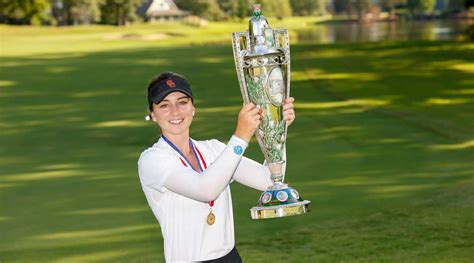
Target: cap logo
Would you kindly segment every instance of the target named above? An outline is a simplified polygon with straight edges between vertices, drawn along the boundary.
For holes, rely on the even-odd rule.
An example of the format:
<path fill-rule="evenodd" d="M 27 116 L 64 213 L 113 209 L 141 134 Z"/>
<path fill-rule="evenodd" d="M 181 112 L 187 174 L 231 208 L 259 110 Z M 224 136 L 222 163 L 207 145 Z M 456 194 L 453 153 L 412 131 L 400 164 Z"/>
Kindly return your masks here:
<path fill-rule="evenodd" d="M 167 86 L 170 88 L 175 88 L 176 86 L 175 82 L 172 80 L 170 79 L 166 81 Z"/>

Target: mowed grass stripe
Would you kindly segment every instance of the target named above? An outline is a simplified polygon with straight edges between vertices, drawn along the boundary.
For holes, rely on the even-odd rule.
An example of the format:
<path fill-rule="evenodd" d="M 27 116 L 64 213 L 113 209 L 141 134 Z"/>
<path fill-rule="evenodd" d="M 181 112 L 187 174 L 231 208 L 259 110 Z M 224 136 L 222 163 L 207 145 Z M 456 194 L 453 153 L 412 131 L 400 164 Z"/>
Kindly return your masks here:
<path fill-rule="evenodd" d="M 472 243 L 473 176 L 474 172 L 472 138 L 472 77 L 462 65 L 472 62 L 472 45 L 465 43 L 437 42 L 396 42 L 326 45 L 292 45 L 292 94 L 297 100 L 297 120 L 289 129 L 287 181 L 312 203 L 313 211 L 307 215 L 266 221 L 251 221 L 248 209 L 255 205 L 260 193 L 236 184 L 232 185 L 237 245 L 245 260 L 252 262 L 315 262 L 468 262 L 473 258 Z M 137 178 L 136 163 L 139 153 L 156 139 L 158 131 L 153 125 L 141 121 L 146 112 L 145 85 L 154 74 L 164 70 L 174 70 L 184 74 L 190 79 L 196 94 L 197 113 L 191 136 L 197 139 L 217 138 L 224 141 L 232 134 L 241 100 L 229 44 L 224 46 L 153 47 L 93 52 L 85 54 L 63 53 L 55 57 L 29 56 L 10 56 L 0 73 L 5 84 L 1 89 L 0 177 L 1 197 L 0 224 L 2 236 L 0 243 L 0 260 L 7 262 L 142 262 L 162 261 L 163 251 L 160 230 L 147 206 Z M 262 161 L 259 148 L 254 141 L 246 155 Z"/>

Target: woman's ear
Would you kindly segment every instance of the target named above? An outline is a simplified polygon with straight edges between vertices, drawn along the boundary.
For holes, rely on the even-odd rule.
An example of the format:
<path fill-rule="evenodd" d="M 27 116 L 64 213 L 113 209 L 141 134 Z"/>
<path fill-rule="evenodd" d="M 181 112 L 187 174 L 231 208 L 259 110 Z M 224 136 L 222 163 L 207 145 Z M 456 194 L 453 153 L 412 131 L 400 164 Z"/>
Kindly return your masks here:
<path fill-rule="evenodd" d="M 157 122 L 157 118 L 153 111 L 151 111 L 149 116 L 150 116 L 153 122 Z"/>

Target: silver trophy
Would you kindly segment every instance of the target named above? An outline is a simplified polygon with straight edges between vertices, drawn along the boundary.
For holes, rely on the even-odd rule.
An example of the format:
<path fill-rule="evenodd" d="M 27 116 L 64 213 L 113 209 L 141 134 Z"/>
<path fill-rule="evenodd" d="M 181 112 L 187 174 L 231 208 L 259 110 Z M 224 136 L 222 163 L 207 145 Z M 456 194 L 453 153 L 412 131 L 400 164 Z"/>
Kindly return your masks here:
<path fill-rule="evenodd" d="M 263 16 L 259 5 L 254 5 L 254 13 L 249 22 L 249 30 L 245 32 L 236 32 L 232 33 L 234 59 L 242 96 L 245 104 L 252 102 L 263 109 L 264 115 L 262 121 L 255 134 L 266 161 L 270 169 L 273 185 L 263 192 L 258 202 L 258 206 L 251 208 L 251 215 L 253 219 L 263 219 L 302 214 L 308 212 L 310 201 L 302 199 L 296 190 L 289 187 L 284 181 L 286 153 L 285 155 L 285 146 L 287 131 L 287 126 L 283 118 L 283 102 L 289 96 L 290 88 L 290 54 L 288 33 L 287 29 L 279 29 L 273 30 L 269 25 L 267 19 Z"/>

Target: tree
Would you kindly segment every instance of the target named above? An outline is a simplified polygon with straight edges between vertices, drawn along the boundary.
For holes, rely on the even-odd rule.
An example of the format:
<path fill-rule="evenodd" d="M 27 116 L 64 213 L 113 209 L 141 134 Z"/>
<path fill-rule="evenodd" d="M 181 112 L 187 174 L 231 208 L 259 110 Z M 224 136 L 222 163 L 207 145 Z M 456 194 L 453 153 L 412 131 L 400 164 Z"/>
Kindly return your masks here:
<path fill-rule="evenodd" d="M 340 13 L 344 12 L 347 13 L 348 17 L 351 17 L 352 15 L 353 9 L 352 0 L 334 0 L 334 8 L 336 13 Z"/>
<path fill-rule="evenodd" d="M 355 0 L 355 8 L 357 11 L 357 13 L 359 21 L 362 20 L 363 20 L 365 12 L 367 12 L 370 6 L 370 0 Z"/>
<path fill-rule="evenodd" d="M 105 0 L 105 2 L 101 9 L 102 15 L 102 23 L 109 24 L 120 25 L 118 26 L 124 25 L 135 20 L 136 18 L 135 12 L 139 5 L 142 4 L 142 0 Z"/>
<path fill-rule="evenodd" d="M 287 17 L 292 15 L 292 11 L 291 6 L 289 0 L 262 0 L 261 3 L 261 8 L 263 12 L 263 15 L 267 17 L 276 17 L 280 19 L 286 17 Z"/>
<path fill-rule="evenodd" d="M 463 0 L 449 0 L 448 3 L 448 7 L 449 9 L 454 11 L 458 11 L 462 10 L 465 5 L 466 2 L 467 4 L 467 1 Z"/>
<path fill-rule="evenodd" d="M 435 0 L 407 0 L 407 6 L 411 13 L 414 14 L 428 13 L 432 13 L 433 10 L 435 5 Z"/>
<path fill-rule="evenodd" d="M 435 4 L 436 4 L 436 0 L 420 0 L 421 5 L 420 8 L 420 9 L 422 12 L 431 14 L 433 12 Z"/>
<path fill-rule="evenodd" d="M 225 14 L 220 8 L 216 0 L 175 0 L 176 5 L 180 8 L 188 11 L 197 16 L 205 18 L 209 20 L 221 20 L 225 18 Z"/>
<path fill-rule="evenodd" d="M 413 14 L 419 10 L 420 2 L 420 0 L 407 0 L 407 7 L 409 10 L 411 14 Z"/>
<path fill-rule="evenodd" d="M 383 8 L 389 10 L 390 18 L 396 17 L 395 16 L 395 6 L 400 5 L 404 5 L 405 3 L 400 1 L 404 1 L 402 0 L 382 0 L 381 4 Z"/>
<path fill-rule="evenodd" d="M 240 0 L 219 0 L 217 2 L 220 8 L 226 15 L 230 17 L 234 17 L 238 16 Z"/>
<path fill-rule="evenodd" d="M 325 10 L 326 1 L 324 0 L 290 0 L 291 7 L 294 15 L 306 16 L 310 15 L 319 14 L 323 14 Z"/>
<path fill-rule="evenodd" d="M 90 24 L 95 22 L 99 22 L 101 17 L 101 11 L 100 7 L 106 2 L 103 0 L 54 0 L 52 12 L 59 25 L 64 24 L 70 25 L 79 24 Z"/>
<path fill-rule="evenodd" d="M 250 11 L 247 5 L 247 1 L 245 0 L 239 0 L 238 3 L 238 7 L 237 16 L 242 19 L 248 16 Z"/>
<path fill-rule="evenodd" d="M 0 7 L 0 12 L 2 16 L 3 16 L 12 23 L 17 24 L 40 24 L 44 20 L 48 19 L 46 12 L 50 7 L 49 0 L 2 0 Z"/>

